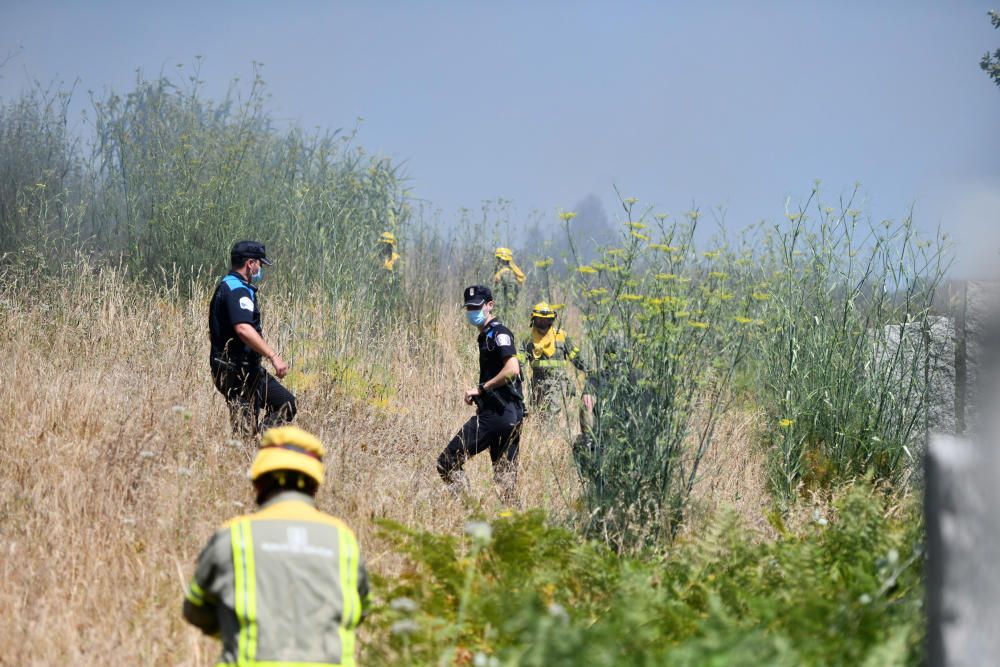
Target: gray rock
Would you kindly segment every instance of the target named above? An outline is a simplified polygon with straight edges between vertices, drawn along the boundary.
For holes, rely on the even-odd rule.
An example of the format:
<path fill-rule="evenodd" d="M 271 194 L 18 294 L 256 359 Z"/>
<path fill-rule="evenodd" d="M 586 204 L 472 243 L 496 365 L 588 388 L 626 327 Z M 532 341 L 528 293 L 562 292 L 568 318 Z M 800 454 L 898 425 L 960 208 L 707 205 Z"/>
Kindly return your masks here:
<path fill-rule="evenodd" d="M 957 434 L 958 423 L 956 411 L 956 328 L 952 318 L 941 316 L 928 317 L 926 333 L 927 357 L 926 379 L 928 384 L 927 417 L 927 429 L 929 433 Z"/>

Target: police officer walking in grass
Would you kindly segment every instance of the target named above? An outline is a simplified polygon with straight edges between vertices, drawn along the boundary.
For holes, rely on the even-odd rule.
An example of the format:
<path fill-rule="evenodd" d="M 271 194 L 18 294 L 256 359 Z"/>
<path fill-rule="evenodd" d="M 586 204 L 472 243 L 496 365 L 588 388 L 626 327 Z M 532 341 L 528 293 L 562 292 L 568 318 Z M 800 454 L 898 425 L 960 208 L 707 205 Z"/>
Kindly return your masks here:
<path fill-rule="evenodd" d="M 512 502 L 515 485 L 521 426 L 525 414 L 519 364 L 513 334 L 491 314 L 495 306 L 491 290 L 484 286 L 474 285 L 463 291 L 464 305 L 468 321 L 479 330 L 479 385 L 465 392 L 465 403 L 476 406 L 476 412 L 453 438 L 438 458 L 437 469 L 442 478 L 456 495 L 467 490 L 467 481 L 463 469 L 466 459 L 488 448 L 493 466 L 494 478 L 500 489 L 503 502 Z"/>
<path fill-rule="evenodd" d="M 264 245 L 255 241 L 240 241 L 231 248 L 231 270 L 219 283 L 210 302 L 209 323 L 211 343 L 210 365 L 215 387 L 227 398 L 234 434 L 238 436 L 258 433 L 258 414 L 262 406 L 266 411 L 261 426 L 265 428 L 290 422 L 296 414 L 296 398 L 261 366 L 261 360 L 265 358 L 272 364 L 277 378 L 283 378 L 288 371 L 288 365 L 263 337 L 256 283 L 263 277 L 263 267 L 273 263 L 267 258 Z"/>

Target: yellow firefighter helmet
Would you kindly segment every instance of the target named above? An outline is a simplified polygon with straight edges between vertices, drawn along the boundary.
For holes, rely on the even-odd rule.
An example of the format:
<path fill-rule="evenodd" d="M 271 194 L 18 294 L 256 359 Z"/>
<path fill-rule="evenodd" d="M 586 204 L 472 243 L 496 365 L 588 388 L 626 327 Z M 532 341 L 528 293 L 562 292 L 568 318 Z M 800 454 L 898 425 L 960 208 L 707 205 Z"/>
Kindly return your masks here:
<path fill-rule="evenodd" d="M 320 484 L 324 482 L 324 466 L 322 460 L 325 453 L 323 445 L 315 436 L 296 426 L 290 425 L 268 429 L 263 435 L 259 449 L 251 467 L 250 478 L 255 481 L 261 476 L 267 473 L 280 470 L 288 470 L 300 472 L 310 477 Z"/>
<path fill-rule="evenodd" d="M 557 316 L 555 308 L 545 301 L 542 301 L 534 305 L 531 315 L 532 319 L 538 318 L 539 319 L 550 319 L 554 320 Z"/>

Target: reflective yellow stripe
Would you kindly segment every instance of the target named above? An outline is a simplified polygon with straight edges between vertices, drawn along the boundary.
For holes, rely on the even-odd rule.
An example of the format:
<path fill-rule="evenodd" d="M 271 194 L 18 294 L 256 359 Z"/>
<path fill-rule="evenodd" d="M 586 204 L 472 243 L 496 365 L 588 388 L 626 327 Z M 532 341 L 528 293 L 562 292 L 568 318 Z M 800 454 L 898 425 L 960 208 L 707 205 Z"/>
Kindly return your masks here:
<path fill-rule="evenodd" d="M 248 519 L 245 524 L 246 551 L 245 555 L 247 575 L 246 583 L 247 589 L 247 621 L 249 625 L 248 638 L 247 659 L 252 663 L 256 659 L 258 636 L 259 629 L 258 624 L 256 588 L 255 560 L 251 528 L 252 524 Z"/>
<path fill-rule="evenodd" d="M 237 649 L 238 665 L 249 665 L 253 663 L 256 656 L 258 630 L 257 625 L 255 573 L 251 524 L 249 520 L 241 520 L 232 525 L 231 534 L 234 569 L 234 609 L 240 626 Z"/>
<path fill-rule="evenodd" d="M 356 539 L 352 535 L 350 540 L 351 550 L 351 559 L 349 571 L 350 583 L 350 588 L 352 599 L 356 602 L 352 619 L 352 627 L 356 627 L 360 624 L 361 618 L 362 605 L 358 588 L 358 583 L 360 563 L 360 554 Z"/>
<path fill-rule="evenodd" d="M 245 574 L 243 552 L 242 521 L 232 523 L 231 529 L 231 545 L 233 556 L 234 580 L 234 610 L 239 626 L 237 649 L 238 664 L 244 664 L 244 651 L 246 643 L 246 611 Z"/>
<path fill-rule="evenodd" d="M 186 599 L 194 605 L 197 606 L 203 606 L 205 599 L 205 592 L 197 583 L 193 578 L 189 584 L 186 594 Z"/>
<path fill-rule="evenodd" d="M 563 360 L 538 360 L 530 362 L 531 368 L 546 368 L 563 366 L 567 363 Z"/>
<path fill-rule="evenodd" d="M 355 603 L 358 597 L 356 586 L 352 587 L 350 572 L 351 568 L 352 542 L 351 536 L 346 528 L 338 526 L 338 547 L 340 583 L 342 595 L 342 618 L 338 631 L 341 642 L 341 664 L 345 667 L 354 666 L 354 634 L 352 628 L 355 624 L 354 620 L 355 614 L 360 611 Z"/>

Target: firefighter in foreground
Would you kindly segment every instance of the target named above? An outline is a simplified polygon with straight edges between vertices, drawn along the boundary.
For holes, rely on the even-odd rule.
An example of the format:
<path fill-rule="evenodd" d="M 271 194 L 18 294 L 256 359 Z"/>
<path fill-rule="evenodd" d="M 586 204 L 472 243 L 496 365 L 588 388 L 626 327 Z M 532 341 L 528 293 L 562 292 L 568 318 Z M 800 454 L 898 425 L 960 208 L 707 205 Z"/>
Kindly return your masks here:
<path fill-rule="evenodd" d="M 397 251 L 397 239 L 393 232 L 387 231 L 382 233 L 380 240 L 380 252 L 383 262 L 383 268 L 390 276 L 394 276 L 394 268 L 400 257 Z"/>
<path fill-rule="evenodd" d="M 456 496 L 469 489 L 463 468 L 466 458 L 488 449 L 493 466 L 495 482 L 499 485 L 503 502 L 512 502 L 515 485 L 521 426 L 524 415 L 524 406 L 519 365 L 513 334 L 492 315 L 495 305 L 490 288 L 476 285 L 466 288 L 463 294 L 467 320 L 479 330 L 479 385 L 465 392 L 465 403 L 476 406 L 476 412 L 453 438 L 437 460 L 437 470 Z"/>
<path fill-rule="evenodd" d="M 258 413 L 263 406 L 266 410 L 262 427 L 276 426 L 292 421 L 296 413 L 296 399 L 278 380 L 287 374 L 289 367 L 282 358 L 263 338 L 261 313 L 256 284 L 263 277 L 263 267 L 273 263 L 267 258 L 264 245 L 255 241 L 240 241 L 233 246 L 230 254 L 231 270 L 219 283 L 210 302 L 209 321 L 211 348 L 210 366 L 215 387 L 227 400 L 234 434 L 238 436 L 258 433 Z M 271 363 L 278 379 L 272 376 L 262 367 L 261 362 L 265 358 Z"/>
<path fill-rule="evenodd" d="M 218 530 L 201 553 L 183 605 L 184 619 L 222 642 L 221 665 L 354 665 L 354 632 L 370 603 L 367 574 L 354 533 L 342 521 L 316 509 L 314 497 L 324 478 L 323 447 L 317 438 L 293 425 L 267 430 L 250 472 L 260 509 L 256 513 L 235 518 Z"/>
<path fill-rule="evenodd" d="M 516 303 L 519 294 L 520 288 L 525 282 L 525 275 L 514 261 L 512 251 L 505 247 L 498 247 L 495 252 L 495 272 L 493 278 L 493 284 L 500 297 L 500 304 L 505 308 L 513 307 Z"/>

